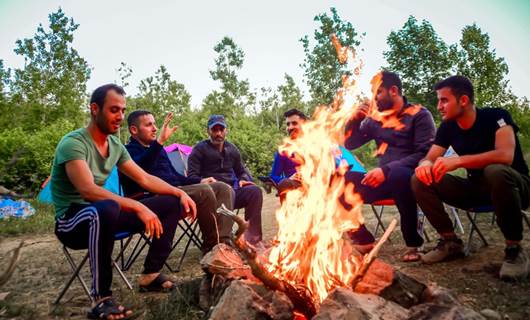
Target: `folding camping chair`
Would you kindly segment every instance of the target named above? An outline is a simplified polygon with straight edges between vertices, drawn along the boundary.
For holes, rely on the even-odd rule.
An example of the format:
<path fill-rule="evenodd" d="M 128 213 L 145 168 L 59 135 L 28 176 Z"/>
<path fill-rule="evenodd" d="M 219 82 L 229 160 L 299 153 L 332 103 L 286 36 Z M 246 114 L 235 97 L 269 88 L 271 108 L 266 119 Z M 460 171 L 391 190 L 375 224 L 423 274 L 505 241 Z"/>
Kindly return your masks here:
<path fill-rule="evenodd" d="M 470 229 L 467 241 L 465 246 L 465 250 L 466 254 L 469 254 L 471 247 L 471 243 L 475 230 L 485 247 L 489 245 L 482 232 L 478 227 L 476 219 L 478 214 L 492 212 L 493 214 L 491 223 L 494 224 L 495 220 L 495 215 L 493 206 L 489 205 L 484 205 L 486 206 L 482 206 L 470 208 L 464 210 L 468 219 L 470 223 Z M 521 210 L 522 217 L 526 224 L 530 231 L 530 220 L 527 211 Z"/>
<path fill-rule="evenodd" d="M 376 218 L 377 222 L 375 230 L 373 235 L 376 236 L 380 226 L 383 232 L 383 233 L 387 230 L 382 220 L 383 213 L 386 206 L 395 206 L 395 201 L 392 199 L 385 199 L 381 200 L 375 201 L 369 204 Z M 421 210 L 418 210 L 418 232 L 423 235 L 425 240 L 429 242 L 431 241 L 427 233 L 424 228 L 425 216 Z M 375 208 L 379 206 L 379 209 Z M 391 241 L 390 239 L 387 240 Z"/>
<path fill-rule="evenodd" d="M 59 295 L 53 304 L 58 304 L 63 297 L 66 292 L 70 287 L 76 277 L 80 282 L 84 291 L 92 303 L 94 302 L 87 285 L 83 278 L 81 277 L 80 272 L 86 263 L 89 257 L 89 253 L 87 252 L 79 264 L 76 264 L 70 252 L 64 244 L 62 248 L 66 258 L 72 269 L 73 273 L 67 282 Z M 113 267 L 115 268 L 119 275 L 126 285 L 129 290 L 133 290 L 132 286 L 124 274 L 115 260 L 112 260 Z M 115 240 L 123 241 L 123 239 L 130 238 L 131 234 L 128 232 L 122 232 L 115 235 Z M 121 249 L 118 257 L 123 254 L 123 245 L 121 245 L 122 251 Z"/>
<path fill-rule="evenodd" d="M 180 219 L 176 225 L 182 230 L 182 232 L 172 246 L 170 255 L 182 241 L 186 241 L 185 248 L 181 255 L 176 268 L 171 267 L 166 261 L 164 264 L 170 272 L 179 272 L 183 263 L 185 257 L 192 243 L 197 246 L 200 250 L 202 246 L 202 241 L 199 236 L 201 231 L 196 229 L 198 228 L 197 218 L 190 223 L 185 219 Z M 120 254 L 116 260 L 121 260 L 122 271 L 128 271 L 143 251 L 146 246 L 151 245 L 151 240 L 143 233 L 141 233 L 136 241 L 130 254 L 125 259 L 125 250 L 132 239 L 133 234 L 125 244 L 121 244 L 122 249 L 120 250 Z M 188 239 L 185 239 L 186 235 Z"/>

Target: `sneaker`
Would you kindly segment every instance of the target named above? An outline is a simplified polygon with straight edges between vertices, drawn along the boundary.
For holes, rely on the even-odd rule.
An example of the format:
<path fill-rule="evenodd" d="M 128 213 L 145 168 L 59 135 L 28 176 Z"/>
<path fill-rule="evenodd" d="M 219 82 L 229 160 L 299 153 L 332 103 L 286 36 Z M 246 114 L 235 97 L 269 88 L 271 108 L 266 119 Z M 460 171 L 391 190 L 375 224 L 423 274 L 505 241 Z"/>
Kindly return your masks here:
<path fill-rule="evenodd" d="M 527 254 L 519 244 L 507 246 L 505 250 L 505 257 L 499 274 L 501 279 L 507 281 L 513 281 L 524 280 L 528 275 L 530 266 L 529 259 Z"/>
<path fill-rule="evenodd" d="M 460 258 L 465 256 L 464 251 L 464 245 L 461 239 L 457 238 L 449 239 L 442 239 L 444 238 L 438 240 L 436 247 L 427 253 L 421 256 L 422 262 L 429 264 Z"/>

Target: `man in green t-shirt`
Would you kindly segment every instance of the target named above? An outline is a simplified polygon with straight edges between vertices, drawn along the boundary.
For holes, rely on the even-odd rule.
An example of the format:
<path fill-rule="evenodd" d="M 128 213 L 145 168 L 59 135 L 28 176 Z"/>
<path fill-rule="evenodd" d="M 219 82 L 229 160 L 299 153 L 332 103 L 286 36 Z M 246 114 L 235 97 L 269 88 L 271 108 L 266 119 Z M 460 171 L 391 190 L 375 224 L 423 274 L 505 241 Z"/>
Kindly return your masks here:
<path fill-rule="evenodd" d="M 169 254 L 178 220 L 184 216 L 194 218 L 196 214 L 196 205 L 186 193 L 143 171 L 130 157 L 127 151 L 116 136 L 111 135 L 118 131 L 124 118 L 125 106 L 125 91 L 114 83 L 98 87 L 91 96 L 90 105 L 91 120 L 87 127 L 73 131 L 64 136 L 57 146 L 51 176 L 51 190 L 56 213 L 55 234 L 65 246 L 74 249 L 88 248 L 92 279 L 92 293 L 95 303 L 88 315 L 91 319 L 121 319 L 129 317 L 132 313 L 114 300 L 110 289 L 112 280 L 112 253 L 114 242 L 114 235 L 119 232 L 145 232 L 152 240 L 139 281 L 140 289 L 146 291 L 160 291 L 174 289 L 174 283 L 160 272 Z M 102 187 L 114 166 L 122 173 L 156 196 L 139 201 L 119 196 L 106 190 Z"/>

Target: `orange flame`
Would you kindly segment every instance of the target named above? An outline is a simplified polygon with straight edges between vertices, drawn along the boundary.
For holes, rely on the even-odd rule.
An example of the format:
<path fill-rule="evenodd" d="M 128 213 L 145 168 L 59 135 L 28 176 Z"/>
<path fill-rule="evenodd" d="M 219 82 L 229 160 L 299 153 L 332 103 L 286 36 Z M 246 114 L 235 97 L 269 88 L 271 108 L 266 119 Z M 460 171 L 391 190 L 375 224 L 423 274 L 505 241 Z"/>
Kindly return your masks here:
<path fill-rule="evenodd" d="M 342 163 L 337 171 L 335 164 L 335 156 L 339 145 L 343 143 L 344 136 L 343 131 L 346 123 L 358 108 L 360 100 L 360 92 L 356 85 L 359 69 L 354 76 L 343 76 L 343 87 L 339 89 L 331 105 L 318 107 L 312 120 L 305 122 L 302 126 L 303 135 L 294 140 L 286 138 L 279 151 L 294 154 L 301 160 L 298 172 L 302 182 L 302 187 L 288 192 L 282 206 L 275 212 L 279 227 L 276 239 L 277 245 L 272 248 L 268 258 L 270 263 L 269 270 L 282 279 L 296 285 L 302 284 L 308 288 L 316 302 L 321 302 L 334 287 L 350 285 L 361 263 L 362 257 L 353 255 L 349 241 L 343 239 L 343 234 L 347 231 L 358 228 L 363 221 L 361 212 L 362 200 L 358 194 L 354 193 L 354 185 L 346 184 L 343 176 L 348 168 Z M 359 67 L 363 63 L 357 59 L 352 48 L 343 48 L 335 37 L 331 37 L 338 54 L 347 58 L 339 58 L 342 63 L 356 63 Z M 341 194 L 351 207 L 347 210 L 339 201 Z"/>

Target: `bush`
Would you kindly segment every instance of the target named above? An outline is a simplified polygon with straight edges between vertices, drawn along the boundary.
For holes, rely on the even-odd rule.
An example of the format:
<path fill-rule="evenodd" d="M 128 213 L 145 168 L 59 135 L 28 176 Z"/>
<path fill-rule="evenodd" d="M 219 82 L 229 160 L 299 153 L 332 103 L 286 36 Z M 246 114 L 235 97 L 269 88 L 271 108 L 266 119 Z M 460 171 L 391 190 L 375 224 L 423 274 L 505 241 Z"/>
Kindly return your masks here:
<path fill-rule="evenodd" d="M 37 131 L 27 132 L 20 128 L 6 129 L 0 132 L 0 180 L 5 187 L 20 192 L 30 192 L 38 190 L 43 181 L 49 176 L 56 146 L 60 139 L 68 132 L 74 129 L 74 124 L 65 119 L 61 119 L 49 126 L 43 127 Z"/>

